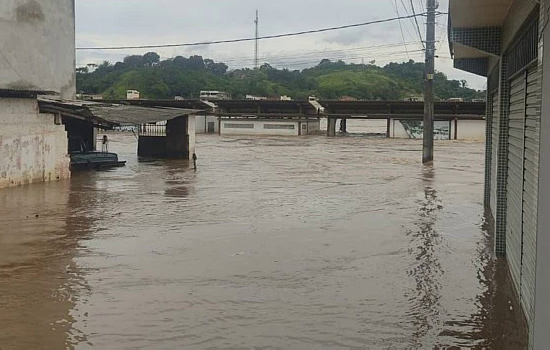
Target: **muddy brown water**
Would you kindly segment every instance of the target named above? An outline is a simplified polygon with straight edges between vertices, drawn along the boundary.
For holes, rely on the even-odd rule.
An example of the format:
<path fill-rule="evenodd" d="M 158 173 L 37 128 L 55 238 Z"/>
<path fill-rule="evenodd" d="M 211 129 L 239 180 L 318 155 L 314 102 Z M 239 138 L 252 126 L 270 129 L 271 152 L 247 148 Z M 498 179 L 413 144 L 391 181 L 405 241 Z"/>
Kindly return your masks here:
<path fill-rule="evenodd" d="M 72 180 L 0 190 L 0 349 L 487 349 L 524 349 L 526 336 L 520 314 L 512 294 L 504 263 L 492 255 L 492 243 L 483 209 L 483 142 L 436 142 L 435 167 L 422 167 L 420 141 L 359 137 L 305 137 L 301 138 L 197 136 L 198 172 L 194 172 L 181 162 L 137 160 L 133 135 L 112 135 L 110 148 L 128 162 L 126 167 L 108 171 L 73 174 Z"/>

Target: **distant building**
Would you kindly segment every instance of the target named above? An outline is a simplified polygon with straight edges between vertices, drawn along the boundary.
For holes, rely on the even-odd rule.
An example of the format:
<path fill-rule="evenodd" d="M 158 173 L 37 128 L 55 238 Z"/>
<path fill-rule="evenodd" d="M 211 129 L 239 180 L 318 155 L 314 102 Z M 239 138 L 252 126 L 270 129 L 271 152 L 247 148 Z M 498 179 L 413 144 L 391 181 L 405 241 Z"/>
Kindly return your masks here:
<path fill-rule="evenodd" d="M 280 100 L 283 101 L 292 101 L 292 98 L 288 96 L 284 95 L 280 97 Z"/>
<path fill-rule="evenodd" d="M 216 100 L 230 100 L 231 98 L 231 94 L 227 92 L 221 91 L 200 91 L 200 99 L 203 100 L 211 101 Z"/>
<path fill-rule="evenodd" d="M 349 96 L 343 96 L 338 100 L 343 101 L 357 101 L 357 98 L 356 98 Z"/>
<path fill-rule="evenodd" d="M 140 92 L 136 90 L 127 90 L 127 100 L 139 100 L 140 98 Z"/>
<path fill-rule="evenodd" d="M 258 101 L 263 100 L 268 100 L 268 98 L 267 97 L 259 96 L 250 95 L 246 95 L 245 98 L 247 100 L 254 100 Z"/>
<path fill-rule="evenodd" d="M 80 100 L 94 101 L 99 100 L 103 100 L 103 96 L 98 94 L 78 94 L 77 93 L 76 98 Z"/>
<path fill-rule="evenodd" d="M 285 136 L 304 136 L 319 133 L 320 127 L 320 120 L 316 118 L 306 119 L 266 119 L 251 117 L 245 117 L 241 118 L 223 118 L 219 120 L 220 126 L 219 132 L 223 135 L 262 135 Z"/>
<path fill-rule="evenodd" d="M 421 97 L 408 97 L 404 99 L 404 101 L 409 102 L 422 102 L 425 100 Z"/>
<path fill-rule="evenodd" d="M 464 99 L 462 98 L 451 98 L 447 99 L 447 102 L 464 102 Z"/>

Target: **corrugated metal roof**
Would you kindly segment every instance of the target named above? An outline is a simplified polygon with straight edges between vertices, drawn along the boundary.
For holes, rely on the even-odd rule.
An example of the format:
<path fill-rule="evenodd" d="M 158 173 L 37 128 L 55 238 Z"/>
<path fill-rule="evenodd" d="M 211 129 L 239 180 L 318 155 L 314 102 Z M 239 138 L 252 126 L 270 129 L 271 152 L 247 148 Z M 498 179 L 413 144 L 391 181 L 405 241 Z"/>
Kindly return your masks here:
<path fill-rule="evenodd" d="M 201 110 L 189 109 L 141 107 L 124 105 L 109 105 L 93 104 L 86 107 L 96 116 L 108 121 L 120 124 L 134 124 L 138 125 L 143 124 L 170 120 L 182 116 L 194 114 Z"/>
<path fill-rule="evenodd" d="M 90 121 L 101 127 L 111 127 L 122 124 L 132 124 L 137 125 L 170 120 L 178 117 L 197 113 L 202 111 L 195 109 L 153 107 L 146 107 L 125 105 L 87 101 L 62 100 L 51 96 L 40 96 L 38 99 L 41 111 L 48 113 L 59 113 L 68 117 L 73 117 Z"/>

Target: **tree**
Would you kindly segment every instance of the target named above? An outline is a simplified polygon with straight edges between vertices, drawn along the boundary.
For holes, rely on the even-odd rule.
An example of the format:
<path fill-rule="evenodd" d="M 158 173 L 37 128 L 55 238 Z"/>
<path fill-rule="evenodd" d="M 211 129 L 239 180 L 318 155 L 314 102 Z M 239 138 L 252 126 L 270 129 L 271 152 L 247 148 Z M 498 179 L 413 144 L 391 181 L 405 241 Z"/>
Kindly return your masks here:
<path fill-rule="evenodd" d="M 209 59 L 205 59 L 204 62 L 206 69 L 216 75 L 220 76 L 226 74 L 228 67 L 226 64 L 219 62 L 221 63 L 215 63 L 213 60 Z"/>
<path fill-rule="evenodd" d="M 160 61 L 160 56 L 155 52 L 149 52 L 145 54 L 142 59 L 144 65 L 150 67 L 151 67 L 159 63 Z"/>
<path fill-rule="evenodd" d="M 127 66 L 134 68 L 143 66 L 143 57 L 139 55 L 133 55 L 129 56 L 126 56 L 123 61 Z"/>
<path fill-rule="evenodd" d="M 176 95 L 197 99 L 199 90 L 217 90 L 228 91 L 235 97 L 243 97 L 248 94 L 264 96 L 288 95 L 296 99 L 305 99 L 312 94 L 323 98 L 339 98 L 344 95 L 360 99 L 368 99 L 393 100 L 422 94 L 424 79 L 424 63 L 411 61 L 403 63 L 391 63 L 383 67 L 370 64 L 347 64 L 342 61 L 333 61 L 324 58 L 317 66 L 301 70 L 278 69 L 265 62 L 258 70 L 246 68 L 229 71 L 225 63 L 203 58 L 197 55 L 186 58 L 181 56 L 161 61 L 158 53 L 150 52 L 143 56 L 135 55 L 125 57 L 123 61 L 112 64 L 106 61 L 96 66 L 92 64 L 76 69 L 77 90 L 86 93 L 100 93 L 111 98 L 122 97 L 127 89 L 137 89 L 148 98 L 171 98 Z M 483 98 L 484 92 L 468 88 L 466 81 L 450 80 L 441 71 L 435 74 L 436 98 L 443 99 L 461 97 L 466 99 Z"/>
<path fill-rule="evenodd" d="M 205 63 L 202 56 L 195 55 L 188 58 L 188 68 L 192 70 L 202 70 L 206 68 Z"/>

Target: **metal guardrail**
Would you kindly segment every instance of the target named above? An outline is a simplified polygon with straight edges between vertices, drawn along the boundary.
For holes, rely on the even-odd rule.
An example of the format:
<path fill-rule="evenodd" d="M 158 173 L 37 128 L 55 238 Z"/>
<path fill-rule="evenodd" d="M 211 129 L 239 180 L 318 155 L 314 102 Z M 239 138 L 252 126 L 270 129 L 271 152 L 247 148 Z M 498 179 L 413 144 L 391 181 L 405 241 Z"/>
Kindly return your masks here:
<path fill-rule="evenodd" d="M 157 136 L 159 137 L 166 136 L 166 123 L 151 123 L 143 124 L 139 125 L 138 131 L 138 135 L 140 136 L 149 137 Z"/>

